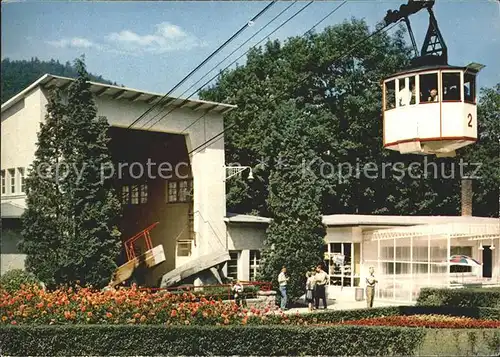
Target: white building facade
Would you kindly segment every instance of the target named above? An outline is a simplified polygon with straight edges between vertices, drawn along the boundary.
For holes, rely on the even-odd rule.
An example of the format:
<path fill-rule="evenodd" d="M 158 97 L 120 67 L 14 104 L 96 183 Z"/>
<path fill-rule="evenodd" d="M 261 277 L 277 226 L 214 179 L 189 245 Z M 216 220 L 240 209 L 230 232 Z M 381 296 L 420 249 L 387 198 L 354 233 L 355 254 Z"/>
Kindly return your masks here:
<path fill-rule="evenodd" d="M 365 280 L 370 266 L 374 267 L 378 283 L 376 287 L 376 298 L 392 302 L 411 303 L 415 301 L 422 287 L 457 287 L 469 284 L 500 285 L 500 254 L 496 248 L 500 243 L 500 219 L 468 216 L 397 216 L 351 215 L 323 215 L 323 223 L 326 227 L 324 254 L 324 265 L 329 276 L 328 297 L 340 300 L 354 300 L 357 288 L 365 288 Z M 258 250 L 257 245 L 264 243 L 266 228 L 271 219 L 244 215 L 231 215 L 226 220 L 228 224 L 228 231 L 231 260 L 229 274 L 242 280 L 252 280 L 252 267 L 259 261 L 253 258 Z M 482 265 L 478 267 L 454 266 L 449 259 L 453 255 L 466 255 L 478 261 Z"/>
<path fill-rule="evenodd" d="M 162 268 L 156 269 L 153 284 L 166 272 L 200 256 L 226 249 L 225 200 L 224 137 L 219 135 L 223 130 L 223 115 L 236 106 L 203 101 L 166 98 L 159 94 L 91 82 L 91 90 L 94 94 L 99 116 L 105 116 L 109 122 L 113 160 L 116 165 L 122 163 L 123 178 L 116 179 L 116 187 L 124 204 L 123 241 L 153 223 L 160 222 L 151 232 L 153 245 L 164 244 L 166 260 Z M 50 89 L 57 87 L 64 91 L 71 83 L 72 79 L 50 75 L 45 75 L 1 106 L 1 193 L 3 236 L 1 273 L 14 268 L 22 268 L 24 258 L 16 247 L 19 236 L 19 218 L 25 207 L 25 178 L 34 159 L 39 128 L 46 115 L 46 105 Z M 154 178 L 144 172 L 136 181 L 137 173 L 131 174 L 134 161 L 136 170 L 140 165 L 145 169 L 146 159 L 152 158 L 156 165 L 151 166 Z M 159 105 L 130 129 L 127 128 L 152 106 L 161 101 Z M 167 179 L 159 178 L 159 171 L 155 171 L 163 163 L 161 175 Z"/>

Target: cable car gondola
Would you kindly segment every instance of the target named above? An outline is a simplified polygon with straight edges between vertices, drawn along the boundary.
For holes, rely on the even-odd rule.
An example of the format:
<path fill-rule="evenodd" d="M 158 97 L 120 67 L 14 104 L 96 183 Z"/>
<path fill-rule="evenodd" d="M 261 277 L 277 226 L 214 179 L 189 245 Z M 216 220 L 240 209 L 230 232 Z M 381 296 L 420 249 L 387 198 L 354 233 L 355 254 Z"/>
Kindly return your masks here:
<path fill-rule="evenodd" d="M 473 62 L 465 67 L 452 66 L 448 64 L 447 48 L 432 10 L 435 1 L 409 0 L 407 4 L 394 11 L 389 10 L 385 18 L 386 25 L 402 20 L 406 23 L 415 54 L 408 68 L 383 79 L 383 144 L 385 148 L 405 154 L 435 154 L 439 157 L 455 156 L 455 150 L 477 142 L 476 96 L 477 98 L 476 76 L 484 66 Z M 429 24 L 426 36 L 419 54 L 408 16 L 426 8 L 429 14 Z"/>

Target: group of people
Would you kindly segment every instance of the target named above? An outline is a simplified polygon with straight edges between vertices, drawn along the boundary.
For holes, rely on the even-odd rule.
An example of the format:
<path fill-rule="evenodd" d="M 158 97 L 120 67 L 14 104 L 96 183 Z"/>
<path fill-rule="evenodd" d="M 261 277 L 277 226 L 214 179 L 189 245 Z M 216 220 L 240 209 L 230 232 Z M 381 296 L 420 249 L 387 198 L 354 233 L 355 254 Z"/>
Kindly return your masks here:
<path fill-rule="evenodd" d="M 319 309 L 319 301 L 322 300 L 323 309 L 327 309 L 326 292 L 326 287 L 328 280 L 328 274 L 324 271 L 322 266 L 318 265 L 314 270 L 306 273 L 305 297 L 310 312 L 315 309 Z M 378 281 L 375 277 L 373 267 L 369 267 L 369 274 L 365 277 L 366 289 L 367 307 L 372 308 L 375 294 L 375 286 Z M 287 284 L 290 278 L 286 275 L 287 271 L 286 267 L 283 267 L 278 277 L 279 288 L 281 296 L 280 308 L 283 310 L 287 310 Z"/>
<path fill-rule="evenodd" d="M 327 309 L 326 294 L 326 286 L 328 279 L 328 274 L 322 269 L 321 265 L 318 265 L 315 270 L 306 273 L 306 292 L 305 297 L 310 311 L 319 308 L 319 301 L 322 300 L 324 310 Z"/>
<path fill-rule="evenodd" d="M 318 265 L 314 270 L 306 273 L 306 300 L 308 303 L 310 311 L 313 309 L 313 301 L 315 310 L 319 308 L 319 301 L 322 300 L 323 308 L 327 309 L 326 292 L 326 287 L 328 280 L 328 274 L 323 269 L 321 265 Z M 289 278 L 286 273 L 287 272 L 286 267 L 283 267 L 278 277 L 279 288 L 281 296 L 280 308 L 283 310 L 287 310 L 287 285 Z"/>
<path fill-rule="evenodd" d="M 407 86 L 400 91 L 398 96 L 399 106 L 404 106 L 412 104 L 416 104 L 416 89 L 415 84 L 411 84 L 411 91 L 408 91 Z M 439 101 L 437 89 L 433 88 L 428 91 L 429 95 L 425 101 L 424 97 L 421 92 L 419 97 L 421 97 L 420 102 L 437 102 Z"/>

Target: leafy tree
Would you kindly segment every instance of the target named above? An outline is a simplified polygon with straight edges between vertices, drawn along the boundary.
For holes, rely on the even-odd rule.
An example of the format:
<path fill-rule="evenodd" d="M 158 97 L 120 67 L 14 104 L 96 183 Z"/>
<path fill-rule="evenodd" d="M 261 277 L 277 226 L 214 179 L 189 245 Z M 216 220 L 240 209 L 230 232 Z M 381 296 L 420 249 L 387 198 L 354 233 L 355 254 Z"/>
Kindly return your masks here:
<path fill-rule="evenodd" d="M 483 88 L 479 100 L 477 118 L 478 116 L 478 142 L 465 148 L 460 156 L 464 162 L 480 164 L 471 167 L 468 174 L 472 174 L 476 166 L 480 169 L 475 175 L 479 175 L 479 179 L 471 176 L 474 179 L 473 184 L 473 214 L 484 216 L 498 216 L 500 211 L 499 207 L 500 191 L 500 83 L 498 83 L 492 88 Z"/>
<path fill-rule="evenodd" d="M 46 122 L 41 127 L 35 161 L 27 181 L 27 210 L 24 216 L 24 238 L 20 247 L 27 255 L 27 269 L 35 273 L 41 279 L 51 284 L 79 282 L 103 287 L 108 282 L 116 266 L 115 260 L 120 251 L 120 234 L 116 227 L 120 206 L 109 180 L 103 180 L 102 170 L 111 162 L 107 145 L 109 140 L 107 136 L 108 124 L 105 117 L 96 118 L 97 110 L 90 89 L 89 78 L 83 60 L 77 59 L 74 66 L 78 71 L 78 78 L 69 86 L 66 104 L 62 104 L 61 98 L 57 93 L 48 101 Z M 49 166 L 48 175 L 40 175 L 35 169 L 44 165 Z M 59 172 L 54 171 L 59 167 Z"/>
<path fill-rule="evenodd" d="M 453 215 L 460 212 L 460 178 L 458 174 L 458 158 L 437 158 L 433 156 L 402 155 L 382 147 L 382 111 L 380 80 L 404 68 L 412 54 L 404 39 L 405 31 L 401 28 L 392 35 L 383 33 L 373 36 L 357 47 L 352 46 L 371 33 L 365 22 L 354 19 L 305 36 L 289 38 L 283 45 L 278 41 L 269 41 L 264 47 L 251 50 L 245 65 L 222 73 L 214 86 L 200 93 L 201 98 L 237 104 L 238 109 L 227 114 L 225 125 L 230 128 L 226 133 L 226 161 L 255 167 L 256 181 L 249 183 L 235 179 L 227 183 L 228 210 L 241 213 L 254 212 L 263 215 L 271 215 L 267 202 L 271 163 L 267 162 L 263 142 L 269 139 L 268 128 L 272 126 L 273 115 L 266 114 L 268 109 L 292 99 L 303 105 L 308 104 L 315 105 L 329 111 L 333 119 L 325 130 L 327 134 L 321 151 L 315 152 L 335 169 L 323 184 L 323 214 L 343 213 L 411 215 L 418 214 Z M 476 213 L 483 215 L 492 215 L 499 211 L 493 204 L 497 186 L 491 181 L 476 182 L 475 192 L 482 191 L 475 196 Z M 495 132 L 493 120 L 482 120 L 481 116 L 495 117 L 494 101 L 490 99 L 484 110 L 479 108 L 480 133 Z M 493 159 L 485 167 L 492 168 L 498 155 L 493 142 L 476 151 L 484 140 L 468 149 Z M 274 145 L 282 145 L 280 137 L 276 137 Z M 438 169 L 435 178 L 432 171 L 434 163 Z M 409 166 L 412 162 L 420 163 L 420 167 Z M 488 178 L 494 176 L 494 172 L 487 172 Z M 455 164 L 454 179 L 450 177 Z"/>
<path fill-rule="evenodd" d="M 1 102 L 3 103 L 27 87 L 42 76 L 48 73 L 65 77 L 75 78 L 79 75 L 76 69 L 69 61 L 63 64 L 53 59 L 49 61 L 41 61 L 35 57 L 28 60 L 11 60 L 8 58 L 2 59 L 1 66 Z M 101 83 L 110 84 L 115 84 L 99 75 L 89 74 L 91 80 Z"/>
<path fill-rule="evenodd" d="M 271 124 L 272 116 L 259 114 L 292 98 L 302 105 L 309 104 L 318 106 L 330 112 L 332 119 L 329 126 L 325 128 L 326 137 L 318 156 L 329 150 L 329 154 L 325 159 L 337 168 L 338 164 L 346 162 L 356 165 L 356 158 L 363 162 L 382 161 L 392 154 L 381 148 L 381 100 L 380 79 L 396 71 L 407 63 L 410 53 L 402 40 L 402 31 L 392 37 L 384 33 L 371 37 L 361 46 L 355 47 L 350 56 L 343 56 L 360 38 L 369 37 L 370 30 L 364 21 L 353 20 L 325 29 L 322 33 L 288 39 L 283 45 L 276 41 L 270 41 L 262 48 L 253 49 L 249 52 L 246 65 L 221 74 L 216 85 L 200 94 L 201 98 L 238 104 L 238 110 L 226 116 L 226 126 L 234 125 L 227 133 L 226 160 L 256 167 L 256 174 L 259 178 L 251 184 L 239 183 L 236 179 L 228 183 L 228 210 L 245 213 L 255 211 L 263 215 L 270 214 L 266 201 L 270 169 L 269 164 L 259 165 L 265 158 L 262 142 L 263 135 Z M 382 177 L 375 180 L 351 177 L 342 180 L 336 172 L 324 185 L 323 214 L 336 213 L 372 212 L 386 207 L 378 198 L 386 195 L 373 186 L 392 187 Z M 281 145 L 278 137 L 274 145 Z"/>

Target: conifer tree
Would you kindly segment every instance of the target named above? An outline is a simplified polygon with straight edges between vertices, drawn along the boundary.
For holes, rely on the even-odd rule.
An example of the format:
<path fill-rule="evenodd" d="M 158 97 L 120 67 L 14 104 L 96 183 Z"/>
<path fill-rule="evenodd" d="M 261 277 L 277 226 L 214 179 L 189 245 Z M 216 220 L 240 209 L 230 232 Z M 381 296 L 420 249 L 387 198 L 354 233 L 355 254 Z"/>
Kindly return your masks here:
<path fill-rule="evenodd" d="M 287 293 L 290 299 L 297 298 L 304 294 L 305 274 L 318 264 L 323 262 L 325 228 L 322 223 L 322 193 L 325 183 L 320 170 L 322 159 L 314 153 L 321 149 L 323 136 L 328 132 L 324 129 L 331 117 L 320 109 L 310 106 L 299 108 L 293 100 L 279 106 L 274 112 L 272 121 L 273 125 L 267 133 L 265 143 L 271 170 L 269 181 L 269 197 L 267 201 L 273 220 L 268 229 L 259 273 L 262 280 L 271 281 L 277 287 L 277 277 L 282 267 L 286 266 L 290 279 L 288 283 Z M 282 143 L 278 146 L 274 145 L 278 136 Z"/>
<path fill-rule="evenodd" d="M 57 102 L 57 106 L 48 106 L 47 118 L 57 118 L 57 120 L 49 120 L 42 126 L 35 163 L 60 164 L 54 185 L 54 177 L 44 178 L 32 171 L 28 180 L 28 208 L 24 221 L 24 240 L 21 246 L 28 256 L 28 269 L 38 275 L 39 267 L 47 266 L 47 272 L 39 278 L 50 280 L 50 272 L 53 276 L 51 283 L 76 283 L 104 286 L 108 283 L 116 265 L 115 261 L 120 251 L 120 235 L 116 226 L 120 211 L 120 204 L 113 190 L 109 179 L 103 179 L 102 170 L 107 167 L 111 159 L 107 145 L 109 140 L 107 135 L 108 125 L 106 118 L 97 116 L 97 109 L 88 83 L 89 77 L 82 59 L 78 59 L 74 62 L 78 72 L 78 78 L 69 86 L 66 103 Z M 39 198 L 44 195 L 44 186 L 58 186 L 52 200 L 41 207 Z M 41 252 L 51 247 L 47 241 L 57 246 L 57 255 L 47 259 L 51 253 Z M 43 216 L 43 223 L 52 228 L 32 226 Z M 36 237 L 41 228 L 44 233 L 43 237 Z M 60 212 L 60 218 L 55 214 L 51 211 Z M 47 210 L 51 213 L 46 217 Z M 53 156 L 57 152 L 59 157 Z"/>
<path fill-rule="evenodd" d="M 65 108 L 61 100 L 61 93 L 56 90 L 48 97 L 47 112 L 44 122 L 40 124 L 37 147 L 34 160 L 27 175 L 26 182 L 27 195 L 26 202 L 27 207 L 22 218 L 24 228 L 22 234 L 23 238 L 20 243 L 20 250 L 27 255 L 25 264 L 27 270 L 36 274 L 39 279 L 50 286 L 59 280 L 59 265 L 63 240 L 62 242 L 63 233 L 67 228 L 66 214 L 64 202 L 60 188 L 60 184 L 56 179 L 55 170 L 62 158 L 62 130 Z"/>

